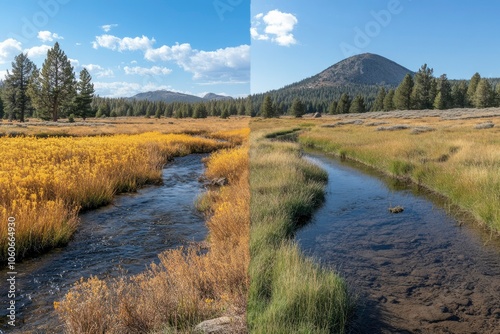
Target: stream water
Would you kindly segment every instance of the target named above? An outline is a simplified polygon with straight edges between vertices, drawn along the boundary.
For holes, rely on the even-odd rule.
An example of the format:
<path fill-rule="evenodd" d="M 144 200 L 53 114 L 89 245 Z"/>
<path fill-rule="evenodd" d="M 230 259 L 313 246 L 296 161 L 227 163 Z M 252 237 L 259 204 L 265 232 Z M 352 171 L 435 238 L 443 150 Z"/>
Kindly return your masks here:
<path fill-rule="evenodd" d="M 442 199 L 427 193 L 416 186 L 403 184 L 360 165 L 312 154 L 306 157 L 326 170 L 329 176 L 325 203 L 315 214 L 311 223 L 296 233 L 296 238 L 305 253 L 312 256 L 324 265 L 336 269 L 339 274 L 345 278 L 358 303 L 355 320 L 350 329 L 351 333 L 500 333 L 500 243 L 482 229 L 466 222 L 461 222 L 451 213 Z M 404 207 L 404 212 L 391 214 L 387 209 L 397 205 Z"/>
<path fill-rule="evenodd" d="M 195 198 L 201 193 L 203 186 L 198 180 L 205 170 L 201 159 L 206 155 L 193 154 L 188 156 L 177 158 L 164 169 L 162 185 L 143 188 L 136 193 L 118 195 L 111 205 L 82 214 L 78 230 L 68 245 L 39 257 L 19 263 L 16 267 L 18 274 L 16 283 L 18 292 L 16 322 L 15 329 L 7 325 L 7 284 L 0 285 L 1 307 L 0 332 L 13 333 L 62 333 L 63 330 L 53 307 L 53 302 L 61 299 L 75 281 L 95 275 L 100 278 L 115 277 L 121 274 L 135 274 L 141 272 L 152 262 L 157 262 L 157 255 L 166 249 L 175 248 L 188 243 L 202 241 L 207 233 L 203 215 L 197 212 L 194 207 Z M 7 277 L 7 270 L 1 270 L 0 276 L 4 282 Z"/>

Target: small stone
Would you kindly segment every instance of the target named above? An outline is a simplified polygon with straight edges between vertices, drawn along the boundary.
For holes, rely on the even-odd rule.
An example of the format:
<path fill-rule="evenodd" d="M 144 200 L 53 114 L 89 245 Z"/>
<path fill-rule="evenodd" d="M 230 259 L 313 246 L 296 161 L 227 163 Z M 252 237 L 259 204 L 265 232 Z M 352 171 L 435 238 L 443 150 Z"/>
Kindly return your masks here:
<path fill-rule="evenodd" d="M 194 330 L 195 333 L 204 334 L 230 333 L 230 326 L 232 322 L 233 322 L 231 318 L 227 317 L 222 317 L 218 318 L 204 321 L 197 325 Z"/>
<path fill-rule="evenodd" d="M 397 206 L 387 209 L 392 213 L 400 213 L 404 211 L 404 208 L 401 206 Z"/>

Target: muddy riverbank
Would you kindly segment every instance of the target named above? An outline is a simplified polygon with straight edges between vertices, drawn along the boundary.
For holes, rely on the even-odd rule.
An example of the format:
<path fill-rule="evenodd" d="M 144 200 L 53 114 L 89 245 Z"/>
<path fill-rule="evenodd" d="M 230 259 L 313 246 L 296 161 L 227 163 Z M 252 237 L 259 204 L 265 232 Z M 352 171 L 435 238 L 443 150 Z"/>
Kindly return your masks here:
<path fill-rule="evenodd" d="M 500 333 L 500 243 L 472 224 L 460 221 L 446 210 L 446 203 L 439 198 L 426 193 L 413 185 L 405 185 L 359 165 L 311 154 L 310 159 L 328 172 L 329 178 L 325 203 L 316 213 L 312 222 L 297 233 L 297 239 L 303 250 L 325 265 L 336 269 L 347 281 L 352 291 L 358 298 L 358 311 L 350 332 L 360 333 Z M 405 211 L 395 214 L 389 212 L 388 207 L 402 206 Z"/>

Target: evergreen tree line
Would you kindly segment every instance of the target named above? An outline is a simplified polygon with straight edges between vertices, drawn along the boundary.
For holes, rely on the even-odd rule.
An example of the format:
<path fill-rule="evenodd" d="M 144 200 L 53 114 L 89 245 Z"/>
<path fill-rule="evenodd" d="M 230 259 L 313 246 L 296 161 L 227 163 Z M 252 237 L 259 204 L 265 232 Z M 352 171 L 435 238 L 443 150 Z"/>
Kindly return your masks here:
<path fill-rule="evenodd" d="M 17 55 L 12 63 L 12 69 L 8 71 L 5 79 L 0 88 L 0 117 L 24 122 L 27 117 L 36 117 L 46 120 L 57 121 L 60 117 L 73 116 L 88 117 L 91 113 L 91 105 L 94 95 L 94 89 L 89 72 L 85 68 L 80 72 L 79 80 L 76 80 L 74 70 L 68 58 L 56 42 L 53 48 L 49 49 L 41 70 L 23 53 Z"/>
<path fill-rule="evenodd" d="M 211 116 L 226 118 L 237 115 L 247 115 L 251 116 L 250 112 L 252 109 L 251 100 L 242 98 L 227 100 L 216 100 L 200 102 L 169 102 L 159 101 L 139 100 L 127 98 L 107 98 L 95 97 L 92 102 L 91 107 L 95 117 L 143 116 L 149 118 L 153 117 L 158 118 L 164 117 L 183 118 L 204 118 Z"/>
<path fill-rule="evenodd" d="M 438 78 L 433 77 L 433 69 L 424 64 L 414 76 L 407 74 L 403 80 L 397 88 L 388 90 L 382 87 L 380 89 L 370 111 L 409 110 L 438 109 L 441 110 L 455 108 L 479 108 L 496 107 L 500 106 L 500 84 L 494 80 L 482 78 L 479 73 L 475 73 L 470 80 L 450 81 L 445 73 Z"/>
<path fill-rule="evenodd" d="M 79 81 L 75 79 L 74 71 L 68 58 L 60 48 L 59 44 L 55 43 L 54 47 L 49 50 L 41 70 L 23 53 L 17 55 L 12 63 L 12 69 L 7 74 L 5 81 L 0 82 L 0 118 L 24 122 L 27 117 L 32 117 L 56 121 L 61 118 L 68 117 L 71 122 L 76 116 L 85 119 L 91 117 L 143 116 L 147 117 L 204 118 L 214 116 L 225 118 L 235 115 L 245 115 L 254 116 L 251 98 L 244 99 L 216 100 L 194 103 L 175 102 L 171 103 L 129 99 L 125 98 L 102 98 L 94 95 L 94 88 L 90 74 L 85 68 L 80 73 Z"/>
<path fill-rule="evenodd" d="M 424 64 L 414 76 L 408 73 L 397 87 L 384 86 L 348 85 L 341 87 L 325 87 L 317 89 L 296 88 L 289 86 L 288 88 L 251 96 L 254 105 L 262 106 L 255 112 L 264 117 L 271 117 L 288 114 L 294 116 L 298 116 L 294 105 L 298 101 L 304 105 L 304 113 L 327 113 L 332 114 L 355 113 L 370 111 L 412 110 L 435 109 L 441 110 L 455 108 L 483 108 L 500 106 L 500 80 L 481 78 L 480 73 L 475 73 L 470 80 L 449 80 L 445 73 L 438 78 L 433 76 L 433 69 Z"/>

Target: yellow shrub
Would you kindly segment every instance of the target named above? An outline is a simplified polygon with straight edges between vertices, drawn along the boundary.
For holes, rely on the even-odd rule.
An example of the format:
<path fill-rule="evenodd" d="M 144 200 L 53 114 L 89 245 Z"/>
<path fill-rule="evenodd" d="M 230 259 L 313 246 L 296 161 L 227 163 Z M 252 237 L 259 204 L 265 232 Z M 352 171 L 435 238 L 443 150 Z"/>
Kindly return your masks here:
<path fill-rule="evenodd" d="M 144 183 L 160 181 L 162 165 L 171 157 L 197 152 L 208 152 L 231 145 L 217 140 L 178 134 L 145 133 L 140 135 L 121 135 L 101 137 L 80 137 L 39 139 L 31 137 L 0 138 L 0 151 L 2 155 L 0 162 L 0 221 L 6 222 L 9 217 L 14 217 L 19 223 L 16 227 L 16 245 L 19 259 L 29 253 L 35 253 L 67 242 L 76 228 L 78 209 L 83 208 L 93 208 L 110 202 L 115 193 L 134 190 Z M 6 224 L 0 224 L 0 257 L 2 261 L 6 259 L 7 231 Z"/>
<path fill-rule="evenodd" d="M 248 285 L 249 241 L 249 221 L 248 146 L 216 152 L 209 158 L 207 172 L 212 177 L 226 177 L 229 181 L 228 185 L 221 187 L 217 196 L 213 196 L 212 207 L 209 211 L 213 213 L 208 219 L 209 235 L 208 250 L 199 245 L 167 251 L 159 255 L 160 265 L 153 264 L 145 273 L 126 279 L 117 279 L 107 283 L 94 279 L 79 282 L 76 286 L 57 306 L 57 310 L 71 333 L 88 333 L 84 331 L 91 325 L 98 329 L 105 328 L 107 333 L 143 333 L 159 331 L 176 332 L 191 332 L 193 325 L 204 320 L 222 315 L 239 316 L 232 329 L 233 333 L 246 332 L 244 321 Z M 74 312 L 84 305 L 92 311 Z M 102 297 L 95 293 L 96 289 L 103 289 Z M 101 318 L 102 313 L 107 315 Z"/>

